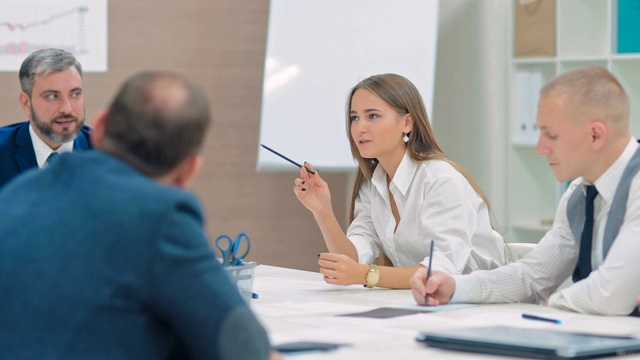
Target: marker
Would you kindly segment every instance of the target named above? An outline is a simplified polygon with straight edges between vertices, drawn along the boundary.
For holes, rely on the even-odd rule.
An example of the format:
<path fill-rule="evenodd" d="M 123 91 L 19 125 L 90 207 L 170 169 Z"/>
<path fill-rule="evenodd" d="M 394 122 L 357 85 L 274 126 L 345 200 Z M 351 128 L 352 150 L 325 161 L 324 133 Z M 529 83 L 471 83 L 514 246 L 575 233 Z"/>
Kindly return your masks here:
<path fill-rule="evenodd" d="M 300 168 L 305 167 L 287 157 L 274 150 L 263 144 L 260 144 L 262 147 L 276 155 L 289 162 L 299 167 Z M 312 170 L 305 168 L 309 174 L 314 174 L 316 173 Z"/>
<path fill-rule="evenodd" d="M 522 314 L 522 318 L 530 320 L 534 320 L 541 321 L 549 322 L 557 324 L 561 324 L 561 320 L 537 316 L 535 315 L 526 314 Z"/>
<path fill-rule="evenodd" d="M 433 255 L 433 250 L 434 242 L 432 239 L 430 245 L 430 250 L 429 254 L 430 258 L 429 259 L 427 276 L 425 282 L 425 287 L 431 275 L 431 271 Z M 425 305 L 427 305 L 429 295 L 427 294 L 429 293 L 425 293 Z"/>
<path fill-rule="evenodd" d="M 254 299 L 258 299 L 259 295 L 256 293 L 252 293 L 252 298 Z"/>

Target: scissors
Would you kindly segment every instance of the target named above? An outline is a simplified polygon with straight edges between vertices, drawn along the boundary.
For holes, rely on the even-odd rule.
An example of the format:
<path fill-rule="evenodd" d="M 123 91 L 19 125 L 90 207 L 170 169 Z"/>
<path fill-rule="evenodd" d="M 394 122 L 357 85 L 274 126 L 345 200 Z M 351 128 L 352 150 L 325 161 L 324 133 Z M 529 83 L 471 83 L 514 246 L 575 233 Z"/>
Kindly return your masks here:
<path fill-rule="evenodd" d="M 246 257 L 251 247 L 250 239 L 245 233 L 241 233 L 236 237 L 235 241 L 230 237 L 226 235 L 219 236 L 216 240 L 216 246 L 222 254 L 222 263 L 223 267 L 230 266 L 235 266 L 239 265 L 243 263 L 243 258 Z M 243 238 L 246 243 L 246 247 L 244 253 L 238 256 L 238 252 L 242 246 Z M 226 242 L 226 247 L 225 245 L 220 242 Z"/>

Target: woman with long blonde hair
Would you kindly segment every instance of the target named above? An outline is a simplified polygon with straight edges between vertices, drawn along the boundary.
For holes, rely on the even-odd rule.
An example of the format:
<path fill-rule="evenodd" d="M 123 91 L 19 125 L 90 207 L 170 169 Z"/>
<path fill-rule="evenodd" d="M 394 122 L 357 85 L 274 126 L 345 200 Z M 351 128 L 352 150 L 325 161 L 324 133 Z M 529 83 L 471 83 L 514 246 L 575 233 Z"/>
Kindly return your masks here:
<path fill-rule="evenodd" d="M 312 165 L 306 162 L 295 182 L 294 192 L 299 200 L 311 211 L 319 226 L 329 251 L 320 255 L 318 263 L 327 283 L 343 285 L 362 284 L 368 287 L 409 288 L 409 279 L 417 269 L 428 266 L 431 256 L 432 268 L 451 274 L 461 274 L 480 269 L 493 269 L 503 264 L 503 239 L 491 227 L 488 201 L 480 188 L 465 170 L 443 153 L 433 134 L 422 99 L 417 88 L 407 79 L 394 73 L 370 76 L 351 89 L 347 103 L 347 131 L 352 153 L 359 165 L 355 175 L 350 208 L 350 225 L 345 235 L 333 212 L 328 185 L 317 171 L 311 175 Z M 372 263 L 381 255 L 387 256 L 393 266 L 378 266 Z M 430 253 L 430 241 L 434 240 L 434 252 Z"/>

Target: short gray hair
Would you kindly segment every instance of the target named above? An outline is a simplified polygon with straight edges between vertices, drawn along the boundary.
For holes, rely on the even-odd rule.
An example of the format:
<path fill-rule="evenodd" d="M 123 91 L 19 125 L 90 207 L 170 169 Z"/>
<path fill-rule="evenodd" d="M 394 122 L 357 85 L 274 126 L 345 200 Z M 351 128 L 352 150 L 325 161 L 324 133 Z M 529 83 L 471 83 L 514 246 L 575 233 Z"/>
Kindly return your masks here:
<path fill-rule="evenodd" d="M 34 52 L 27 57 L 22 64 L 19 73 L 20 84 L 22 91 L 31 97 L 36 75 L 66 70 L 74 66 L 82 78 L 82 67 L 74 55 L 64 50 L 49 48 Z"/>

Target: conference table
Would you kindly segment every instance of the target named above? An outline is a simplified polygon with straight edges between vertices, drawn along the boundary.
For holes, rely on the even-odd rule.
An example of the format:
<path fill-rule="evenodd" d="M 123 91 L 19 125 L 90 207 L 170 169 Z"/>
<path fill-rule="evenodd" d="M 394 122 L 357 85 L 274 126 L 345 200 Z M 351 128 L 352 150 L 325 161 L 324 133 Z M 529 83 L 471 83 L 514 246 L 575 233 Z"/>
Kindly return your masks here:
<path fill-rule="evenodd" d="M 377 288 L 369 289 L 361 285 L 341 286 L 327 284 L 320 273 L 263 265 L 256 266 L 253 282 L 253 290 L 259 298 L 250 300 L 250 305 L 268 331 L 272 344 L 277 345 L 295 341 L 314 341 L 347 344 L 334 350 L 285 354 L 284 359 L 418 359 L 422 358 L 441 359 L 508 359 L 510 357 L 476 354 L 431 348 L 417 341 L 416 337 L 420 331 L 426 330 L 498 325 L 623 336 L 640 335 L 640 319 L 629 317 L 610 317 L 586 315 L 533 304 L 483 304 L 479 305 L 463 304 L 439 308 L 440 311 L 415 313 L 410 315 L 384 318 L 360 316 L 340 316 L 347 314 L 357 314 L 384 307 L 415 308 L 415 303 L 409 290 L 401 290 Z M 523 312 L 562 320 L 562 324 L 522 319 Z M 629 355 L 623 359 L 640 359 L 640 355 Z"/>

